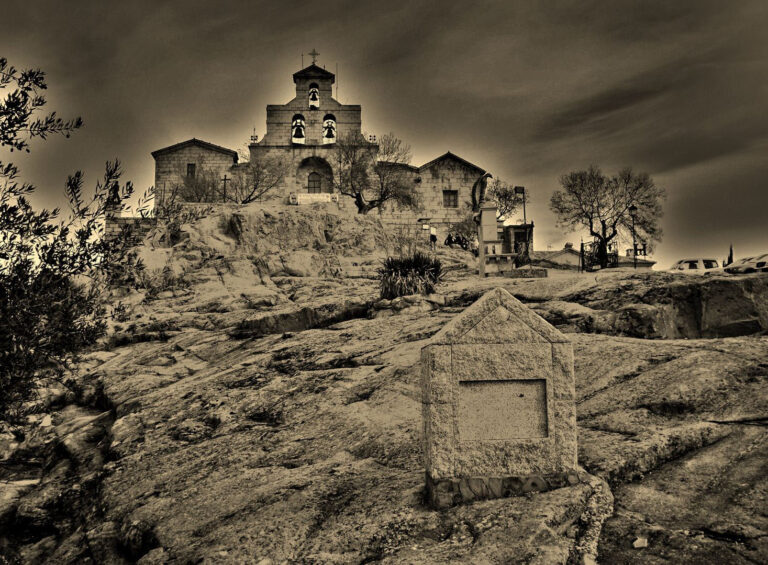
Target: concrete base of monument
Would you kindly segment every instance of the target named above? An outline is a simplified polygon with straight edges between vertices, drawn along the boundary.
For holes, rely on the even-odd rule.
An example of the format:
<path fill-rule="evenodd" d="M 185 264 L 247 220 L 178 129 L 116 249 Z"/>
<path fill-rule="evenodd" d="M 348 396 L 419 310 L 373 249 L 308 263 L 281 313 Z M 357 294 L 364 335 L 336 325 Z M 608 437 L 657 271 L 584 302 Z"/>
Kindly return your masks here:
<path fill-rule="evenodd" d="M 434 479 L 426 472 L 426 492 L 428 505 L 436 509 L 442 509 L 464 503 L 482 500 L 495 499 L 523 495 L 534 492 L 543 492 L 555 489 L 574 485 L 584 482 L 588 482 L 588 474 L 582 470 L 574 470 L 566 473 L 538 474 L 523 476 L 458 478 L 448 479 Z"/>
<path fill-rule="evenodd" d="M 547 269 L 536 267 L 530 267 L 512 268 L 501 271 L 493 270 L 488 271 L 488 265 L 486 268 L 485 277 L 497 277 L 495 276 L 510 278 L 548 278 L 548 273 Z"/>
<path fill-rule="evenodd" d="M 534 267 L 522 267 L 520 268 L 514 269 L 500 273 L 502 276 L 510 278 L 548 278 L 548 273 L 547 269 Z"/>

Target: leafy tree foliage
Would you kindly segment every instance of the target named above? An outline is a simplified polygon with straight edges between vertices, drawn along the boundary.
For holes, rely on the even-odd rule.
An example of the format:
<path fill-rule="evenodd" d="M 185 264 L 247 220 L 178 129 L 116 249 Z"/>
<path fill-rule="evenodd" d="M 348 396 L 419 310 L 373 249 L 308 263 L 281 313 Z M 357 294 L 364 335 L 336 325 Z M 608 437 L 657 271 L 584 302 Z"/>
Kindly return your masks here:
<path fill-rule="evenodd" d="M 506 220 L 522 205 L 523 201 L 522 196 L 515 193 L 514 187 L 510 185 L 505 181 L 500 179 L 494 179 L 487 190 L 486 199 L 494 201 L 497 205 L 497 220 Z"/>
<path fill-rule="evenodd" d="M 554 191 L 550 201 L 550 208 L 557 215 L 559 225 L 574 228 L 582 227 L 587 229 L 598 245 L 598 258 L 602 267 L 606 267 L 608 263 L 608 246 L 621 232 L 630 237 L 633 223 L 631 211 L 634 210 L 634 229 L 638 240 L 647 242 L 660 241 L 662 236 L 659 221 L 663 213 L 662 202 L 665 197 L 664 189 L 656 185 L 648 173 L 634 173 L 629 167 L 608 178 L 597 167 L 593 166 L 586 170 L 573 171 L 559 178 L 562 190 Z"/>
<path fill-rule="evenodd" d="M 337 192 L 353 199 L 360 214 L 365 214 L 389 202 L 408 207 L 418 207 L 417 194 L 413 186 L 413 178 L 410 171 L 411 148 L 391 133 L 382 136 L 377 145 L 367 142 L 362 135 L 351 132 L 337 140 L 334 156 L 335 175 L 327 179 Z"/>
<path fill-rule="evenodd" d="M 76 282 L 81 275 L 92 276 L 120 261 L 125 250 L 120 240 L 105 241 L 98 236 L 103 228 L 102 220 L 109 205 L 120 204 L 129 198 L 133 191 L 131 184 L 120 185 L 121 165 L 116 161 L 108 163 L 103 181 L 97 183 L 93 196 L 87 200 L 83 194 L 84 175 L 79 171 L 68 177 L 64 187 L 71 211 L 67 219 L 59 219 L 60 210 L 35 210 L 27 199 L 36 187 L 20 180 L 18 167 L 9 162 L 0 162 L 0 391 L 0 416 L 7 415 L 33 392 L 35 377 L 48 368 L 60 372 L 79 350 L 96 340 L 104 331 L 103 310 L 96 290 L 88 289 Z M 69 135 L 82 126 L 82 119 L 62 120 L 53 113 L 40 117 L 35 114 L 46 104 L 41 92 L 47 88 L 44 73 L 39 70 L 19 71 L 0 58 L 0 90 L 11 89 L 0 102 L 0 149 L 29 151 L 31 140 L 54 134 Z"/>
<path fill-rule="evenodd" d="M 478 236 L 478 216 L 469 209 L 466 214 L 464 214 L 463 219 L 452 224 L 449 231 L 455 235 L 461 236 L 471 242 Z"/>
<path fill-rule="evenodd" d="M 37 69 L 19 70 L 9 65 L 6 58 L 0 57 L 0 91 L 10 87 L 14 87 L 0 103 L 0 147 L 8 147 L 12 150 L 24 150 L 29 152 L 29 140 L 36 137 L 43 139 L 52 134 L 62 134 L 68 137 L 72 132 L 82 126 L 81 118 L 66 120 L 57 117 L 55 112 L 36 118 L 35 113 L 47 103 L 41 92 L 47 88 L 43 71 Z"/>
<path fill-rule="evenodd" d="M 518 208 L 523 202 L 522 197 L 514 193 L 514 187 L 510 185 L 504 180 L 495 178 L 489 173 L 485 173 L 474 182 L 471 194 L 472 200 L 466 203 L 466 212 L 461 220 L 452 224 L 449 231 L 455 235 L 459 235 L 471 242 L 477 237 L 477 232 L 480 209 L 485 202 L 492 201 L 497 205 L 497 219 L 500 221 L 508 219 Z"/>

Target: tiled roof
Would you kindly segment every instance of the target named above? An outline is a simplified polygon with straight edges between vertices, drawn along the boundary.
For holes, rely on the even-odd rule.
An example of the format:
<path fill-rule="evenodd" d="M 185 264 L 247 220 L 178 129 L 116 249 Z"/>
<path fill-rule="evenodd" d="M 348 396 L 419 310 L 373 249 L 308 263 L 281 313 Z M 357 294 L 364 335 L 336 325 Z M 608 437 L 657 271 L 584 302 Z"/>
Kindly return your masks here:
<path fill-rule="evenodd" d="M 314 78 L 331 79 L 332 84 L 336 78 L 334 74 L 320 67 L 313 63 L 309 66 L 293 74 L 294 82 L 302 78 Z"/>
<path fill-rule="evenodd" d="M 162 148 L 152 152 L 151 154 L 155 159 L 160 155 L 172 152 L 191 146 L 195 146 L 202 147 L 211 151 L 215 151 L 229 155 L 233 157 L 233 161 L 236 163 L 238 159 L 238 155 L 236 151 L 198 139 L 194 138 L 163 148 Z"/>
<path fill-rule="evenodd" d="M 426 169 L 439 162 L 448 159 L 452 159 L 459 162 L 468 167 L 477 171 L 481 174 L 485 173 L 485 170 L 462 158 L 454 154 L 449 151 L 442 155 L 423 165 L 419 167 L 419 171 L 420 170 Z"/>
<path fill-rule="evenodd" d="M 404 168 L 413 171 L 418 171 L 419 168 L 409 164 L 403 163 L 397 163 L 385 161 L 378 161 L 377 164 L 387 166 L 398 168 Z"/>

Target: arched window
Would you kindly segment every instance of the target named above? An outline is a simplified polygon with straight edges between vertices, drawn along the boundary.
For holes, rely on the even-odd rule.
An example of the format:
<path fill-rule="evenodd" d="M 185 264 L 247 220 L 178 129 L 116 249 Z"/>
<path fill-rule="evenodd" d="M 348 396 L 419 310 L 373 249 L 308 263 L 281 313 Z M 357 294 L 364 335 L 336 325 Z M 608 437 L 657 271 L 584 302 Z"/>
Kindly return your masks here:
<path fill-rule="evenodd" d="M 305 121 L 304 116 L 300 114 L 295 114 L 292 119 L 291 132 L 291 139 L 293 143 L 301 144 L 305 144 L 306 139 L 305 132 Z"/>
<path fill-rule="evenodd" d="M 336 120 L 335 116 L 331 114 L 326 114 L 323 120 L 323 127 L 322 144 L 331 144 L 336 142 L 337 135 L 337 131 Z"/>
<path fill-rule="evenodd" d="M 322 190 L 321 175 L 316 172 L 311 172 L 308 176 L 308 193 L 321 193 Z"/>
<path fill-rule="evenodd" d="M 319 88 L 316 83 L 312 83 L 309 87 L 309 92 L 308 96 L 309 108 L 319 108 L 320 101 L 319 92 Z"/>

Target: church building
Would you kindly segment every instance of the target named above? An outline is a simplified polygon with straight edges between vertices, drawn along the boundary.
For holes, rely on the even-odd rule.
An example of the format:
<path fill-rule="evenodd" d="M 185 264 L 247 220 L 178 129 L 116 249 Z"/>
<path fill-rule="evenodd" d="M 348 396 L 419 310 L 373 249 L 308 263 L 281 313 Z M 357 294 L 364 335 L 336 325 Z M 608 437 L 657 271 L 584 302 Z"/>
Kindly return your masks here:
<path fill-rule="evenodd" d="M 351 197 L 335 194 L 332 180 L 335 176 L 333 164 L 337 141 L 351 134 L 358 134 L 360 143 L 377 152 L 376 138 L 364 139 L 362 132 L 361 105 L 341 104 L 333 98 L 334 74 L 314 63 L 293 74 L 296 96 L 287 103 L 267 105 L 266 134 L 259 140 L 254 136 L 249 146 L 251 163 L 277 157 L 286 164 L 286 172 L 280 183 L 266 196 L 265 200 L 299 205 L 303 202 L 323 201 L 336 202 L 341 206 L 355 207 Z M 383 221 L 395 223 L 413 223 L 419 220 L 438 226 L 441 232 L 448 231 L 450 225 L 466 218 L 473 183 L 485 173 L 483 169 L 451 153 L 447 152 L 420 166 L 402 165 L 403 172 L 418 194 L 419 209 L 404 209 L 389 201 L 379 212 Z M 236 151 L 193 138 L 152 152 L 155 163 L 155 183 L 157 199 L 161 202 L 170 197 L 172 189 L 204 170 L 211 172 L 211 178 L 221 179 L 225 192 L 227 180 L 237 176 L 244 166 Z"/>

